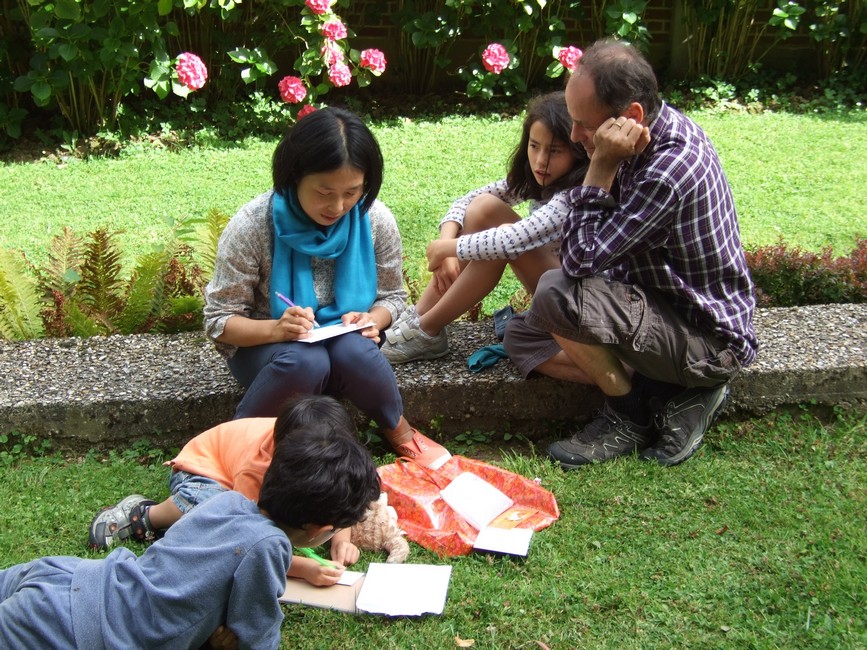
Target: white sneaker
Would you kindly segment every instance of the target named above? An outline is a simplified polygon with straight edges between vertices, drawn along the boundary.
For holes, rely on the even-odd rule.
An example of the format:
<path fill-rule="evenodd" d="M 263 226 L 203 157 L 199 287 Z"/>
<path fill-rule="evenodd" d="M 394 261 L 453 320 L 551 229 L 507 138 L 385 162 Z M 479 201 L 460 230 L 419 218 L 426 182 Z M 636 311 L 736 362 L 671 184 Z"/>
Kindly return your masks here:
<path fill-rule="evenodd" d="M 399 323 L 410 320 L 415 319 L 416 323 L 418 320 L 418 316 L 414 305 L 407 305 L 394 321 L 391 326 L 392 328 L 396 327 Z"/>
<path fill-rule="evenodd" d="M 448 353 L 448 342 L 445 329 L 435 336 L 429 336 L 421 330 L 418 315 L 414 312 L 405 319 L 399 319 L 385 334 L 386 340 L 381 349 L 382 353 L 392 364 L 396 364 L 419 360 L 432 360 L 443 356 Z"/>

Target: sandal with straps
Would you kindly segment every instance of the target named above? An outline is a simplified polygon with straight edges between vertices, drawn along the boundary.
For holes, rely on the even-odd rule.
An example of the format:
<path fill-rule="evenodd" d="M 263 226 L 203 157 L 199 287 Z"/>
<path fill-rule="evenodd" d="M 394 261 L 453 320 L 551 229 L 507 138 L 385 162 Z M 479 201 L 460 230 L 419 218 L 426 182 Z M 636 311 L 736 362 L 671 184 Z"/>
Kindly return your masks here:
<path fill-rule="evenodd" d="M 149 526 L 144 515 L 146 508 L 157 503 L 141 495 L 135 494 L 127 497 L 114 505 L 103 508 L 94 516 L 89 529 L 88 546 L 93 549 L 104 550 L 119 541 L 131 538 L 138 541 L 154 541 L 157 537 L 157 533 Z"/>

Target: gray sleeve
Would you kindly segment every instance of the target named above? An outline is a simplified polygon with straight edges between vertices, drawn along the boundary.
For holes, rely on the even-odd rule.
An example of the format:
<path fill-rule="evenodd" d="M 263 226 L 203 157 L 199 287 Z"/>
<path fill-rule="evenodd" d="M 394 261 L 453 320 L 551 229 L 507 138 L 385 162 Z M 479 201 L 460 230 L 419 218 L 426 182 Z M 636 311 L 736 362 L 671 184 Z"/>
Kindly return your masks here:
<path fill-rule="evenodd" d="M 261 541 L 246 552 L 235 573 L 227 605 L 226 624 L 238 637 L 239 648 L 278 648 L 280 641 L 280 632 L 283 616 L 279 600 L 286 588 L 286 578 L 291 550 L 289 543 L 285 537 L 272 536 Z"/>
<path fill-rule="evenodd" d="M 242 207 L 228 223 L 219 240 L 213 276 L 205 290 L 204 327 L 206 335 L 213 340 L 223 333 L 226 322 L 231 316 L 240 316 L 257 319 L 270 319 L 270 303 L 269 294 L 273 237 L 270 222 L 270 192 L 258 197 Z"/>
<path fill-rule="evenodd" d="M 376 260 L 377 276 L 377 295 L 373 306 L 388 309 L 394 321 L 406 306 L 407 294 L 403 283 L 402 264 L 403 260 L 402 242 L 396 220 L 389 208 L 377 199 L 369 211 Z"/>

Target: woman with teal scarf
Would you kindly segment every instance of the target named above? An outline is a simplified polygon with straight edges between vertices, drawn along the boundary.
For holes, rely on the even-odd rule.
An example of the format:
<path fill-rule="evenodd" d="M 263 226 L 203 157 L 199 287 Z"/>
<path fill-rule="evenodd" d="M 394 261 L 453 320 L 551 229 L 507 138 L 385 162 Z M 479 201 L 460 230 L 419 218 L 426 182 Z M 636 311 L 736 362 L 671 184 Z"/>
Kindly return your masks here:
<path fill-rule="evenodd" d="M 213 277 L 205 291 L 205 330 L 225 358 L 234 377 L 247 389 L 234 418 L 275 417 L 284 401 L 299 394 L 325 394 L 348 399 L 383 428 L 386 438 L 399 454 L 429 467 L 438 467 L 450 457 L 448 451 L 412 427 L 403 416 L 403 406 L 392 367 L 379 350 L 380 332 L 389 327 L 406 305 L 402 277 L 402 246 L 396 222 L 389 209 L 376 199 L 382 183 L 383 163 L 380 149 L 372 133 L 356 115 L 330 106 L 305 116 L 290 129 L 276 148 L 272 162 L 273 189 L 244 205 L 230 221 L 220 239 Z M 371 322 L 370 327 L 315 343 L 301 342 L 315 326 Z M 280 296 L 288 297 L 291 307 Z"/>

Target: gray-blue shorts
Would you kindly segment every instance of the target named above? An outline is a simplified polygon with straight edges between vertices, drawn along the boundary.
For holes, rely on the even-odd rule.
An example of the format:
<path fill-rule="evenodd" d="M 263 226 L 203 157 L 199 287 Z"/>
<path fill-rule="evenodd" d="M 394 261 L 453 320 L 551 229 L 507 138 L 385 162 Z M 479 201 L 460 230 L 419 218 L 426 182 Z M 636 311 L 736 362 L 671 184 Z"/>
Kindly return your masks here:
<path fill-rule="evenodd" d="M 228 489 L 215 480 L 183 471 L 173 471 L 170 477 L 170 490 L 173 503 L 179 508 L 182 513 L 187 514 L 194 507 L 223 492 L 228 491 Z"/>
<path fill-rule="evenodd" d="M 650 378 L 687 387 L 713 387 L 730 380 L 740 371 L 741 367 L 733 352 L 718 338 L 691 325 L 667 302 L 654 293 L 636 286 L 614 282 L 598 275 L 578 280 L 568 278 L 559 270 L 551 270 L 542 275 L 534 295 L 532 306 L 526 315 L 517 315 L 507 323 L 504 347 L 525 378 L 541 363 L 555 356 L 561 350 L 551 334 L 581 343 L 606 347 L 627 366 Z"/>

